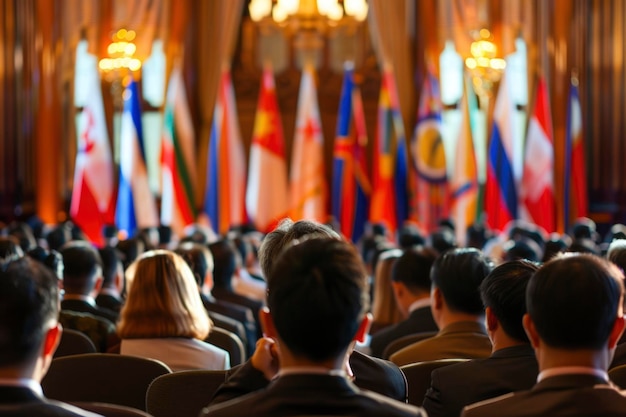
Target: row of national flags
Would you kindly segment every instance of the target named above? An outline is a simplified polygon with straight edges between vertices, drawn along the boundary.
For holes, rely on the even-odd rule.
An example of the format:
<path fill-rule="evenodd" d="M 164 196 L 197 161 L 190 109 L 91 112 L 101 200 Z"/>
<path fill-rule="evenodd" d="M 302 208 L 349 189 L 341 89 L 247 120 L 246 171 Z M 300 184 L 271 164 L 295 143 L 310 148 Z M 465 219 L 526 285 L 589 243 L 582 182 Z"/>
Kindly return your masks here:
<path fill-rule="evenodd" d="M 409 221 L 428 233 L 443 219 L 451 218 L 456 223 L 459 242 L 463 244 L 465 227 L 483 218 L 494 230 L 502 230 L 510 220 L 521 218 L 534 222 L 549 232 L 556 230 L 556 210 L 554 200 L 554 146 L 548 92 L 545 82 L 540 77 L 526 136 L 522 180 L 516 180 L 513 170 L 512 104 L 506 74 L 501 83 L 495 105 L 492 132 L 489 142 L 484 202 L 479 201 L 479 187 L 471 123 L 476 106 L 475 96 L 466 85 L 461 105 L 461 125 L 452 155 L 445 154 L 442 138 L 442 108 L 437 77 L 431 69 L 425 78 L 413 137 L 407 142 L 392 67 L 383 70 L 375 135 L 369 148 L 362 99 L 351 68 L 346 66 L 339 104 L 333 151 L 331 188 L 325 182 L 324 146 L 315 75 L 312 69 L 305 67 L 301 79 L 294 139 L 289 173 L 280 112 L 272 69 L 268 66 L 263 71 L 248 164 L 240 132 L 232 80 L 228 68 L 223 71 L 218 87 L 208 148 L 206 178 L 202 212 L 215 232 L 223 234 L 234 226 L 252 222 L 260 231 L 269 232 L 284 217 L 335 222 L 343 235 L 355 241 L 363 235 L 367 223 L 384 223 L 391 233 Z M 92 86 L 93 91 L 79 118 L 79 138 L 70 215 L 96 245 L 103 245 L 102 228 L 114 222 L 120 231 L 129 236 L 141 228 L 167 225 L 180 236 L 186 227 L 199 219 L 195 204 L 196 170 L 195 138 L 181 69 L 175 66 L 170 76 L 164 109 L 160 160 L 162 176 L 160 214 L 149 186 L 138 87 L 132 80 L 124 92 L 124 108 L 121 120 L 119 182 L 116 194 L 114 183 L 113 166 L 99 82 Z M 587 216 L 587 209 L 581 109 L 576 84 L 572 84 L 569 103 L 566 149 L 565 219 Z M 446 169 L 447 158 L 455 162 L 450 176 Z M 368 165 L 368 151 L 372 150 L 371 169 Z"/>

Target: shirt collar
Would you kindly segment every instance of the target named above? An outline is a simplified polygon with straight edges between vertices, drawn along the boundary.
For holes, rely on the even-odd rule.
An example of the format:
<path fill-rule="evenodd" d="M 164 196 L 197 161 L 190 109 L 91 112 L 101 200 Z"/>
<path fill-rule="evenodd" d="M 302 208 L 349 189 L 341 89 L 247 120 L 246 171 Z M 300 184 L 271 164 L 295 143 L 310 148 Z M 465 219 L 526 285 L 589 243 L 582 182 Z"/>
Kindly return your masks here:
<path fill-rule="evenodd" d="M 40 397 L 43 397 L 43 392 L 41 386 L 38 382 L 33 379 L 27 378 L 12 379 L 8 378 L 0 378 L 0 386 L 8 386 L 28 388 Z"/>
<path fill-rule="evenodd" d="M 550 377 L 563 375 L 574 374 L 581 374 L 592 375 L 601 378 L 606 381 L 610 381 L 608 375 L 606 371 L 599 369 L 590 367 L 578 366 L 568 366 L 564 367 L 559 367 L 551 368 L 544 370 L 540 372 L 537 378 L 537 382 L 540 382 L 545 379 Z"/>
<path fill-rule="evenodd" d="M 419 299 L 415 301 L 410 305 L 408 309 L 409 313 L 411 313 L 416 310 L 420 308 L 429 307 L 431 304 L 430 299 L 431 298 L 427 297 L 425 298 Z"/>
<path fill-rule="evenodd" d="M 278 372 L 277 377 L 288 375 L 305 374 L 312 375 L 328 375 L 333 376 L 348 377 L 345 371 L 341 369 L 330 369 L 318 367 L 295 367 L 291 367 L 283 368 Z"/>
<path fill-rule="evenodd" d="M 66 293 L 63 298 L 63 300 L 78 300 L 83 301 L 94 307 L 96 306 L 95 300 L 92 297 L 84 295 L 74 294 L 68 294 Z"/>

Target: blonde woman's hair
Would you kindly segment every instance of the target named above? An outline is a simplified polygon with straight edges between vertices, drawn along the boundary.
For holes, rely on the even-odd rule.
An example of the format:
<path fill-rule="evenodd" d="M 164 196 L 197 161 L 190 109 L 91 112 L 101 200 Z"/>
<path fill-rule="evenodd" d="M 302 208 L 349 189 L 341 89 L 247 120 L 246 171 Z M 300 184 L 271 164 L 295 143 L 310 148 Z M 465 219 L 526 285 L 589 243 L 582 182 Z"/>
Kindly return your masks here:
<path fill-rule="evenodd" d="M 120 315 L 120 320 L 117 326 L 118 333 L 121 339 L 179 337 L 194 338 L 204 340 L 208 335 L 212 324 L 202 303 L 192 271 L 186 263 L 179 255 L 167 250 L 153 250 L 143 254 L 131 265 L 128 296 Z"/>
<path fill-rule="evenodd" d="M 402 314 L 397 304 L 392 290 L 391 279 L 392 267 L 394 263 L 402 254 L 401 249 L 390 249 L 381 254 L 378 261 L 374 277 L 374 287 L 372 313 L 374 323 L 381 325 L 389 325 L 394 324 L 402 320 Z"/>

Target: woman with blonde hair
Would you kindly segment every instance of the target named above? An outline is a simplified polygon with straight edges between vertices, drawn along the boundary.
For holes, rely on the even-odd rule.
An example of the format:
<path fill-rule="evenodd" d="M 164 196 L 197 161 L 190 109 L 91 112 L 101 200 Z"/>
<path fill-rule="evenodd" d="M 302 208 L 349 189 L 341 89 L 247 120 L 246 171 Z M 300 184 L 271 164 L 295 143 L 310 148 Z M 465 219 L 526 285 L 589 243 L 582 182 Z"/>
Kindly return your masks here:
<path fill-rule="evenodd" d="M 167 250 L 153 250 L 143 254 L 130 266 L 127 274 L 129 291 L 117 327 L 119 336 L 122 339 L 120 353 L 157 359 L 165 363 L 174 371 L 194 369 L 224 370 L 230 368 L 230 358 L 227 352 L 204 341 L 210 332 L 212 324 L 202 303 L 192 271 L 186 263 L 179 255 Z"/>
<path fill-rule="evenodd" d="M 402 314 L 395 300 L 391 283 L 391 273 L 393 264 L 402 254 L 402 250 L 393 248 L 385 250 L 379 255 L 375 270 L 374 279 L 373 305 L 372 308 L 373 322 L 369 334 L 373 334 L 386 327 L 398 323 L 402 318 Z"/>

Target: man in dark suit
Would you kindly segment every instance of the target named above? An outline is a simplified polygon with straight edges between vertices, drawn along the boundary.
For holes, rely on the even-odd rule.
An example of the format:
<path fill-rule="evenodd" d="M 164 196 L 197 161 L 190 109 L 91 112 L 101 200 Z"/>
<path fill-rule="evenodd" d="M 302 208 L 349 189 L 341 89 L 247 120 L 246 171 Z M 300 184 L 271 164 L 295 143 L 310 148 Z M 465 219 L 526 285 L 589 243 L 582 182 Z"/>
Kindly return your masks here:
<path fill-rule="evenodd" d="M 119 314 L 120 310 L 123 305 L 123 300 L 121 295 L 124 289 L 124 271 L 121 259 L 117 251 L 114 247 L 108 246 L 98 250 L 102 263 L 102 284 L 99 292 L 95 300 L 98 306 L 104 308 L 111 310 Z"/>
<path fill-rule="evenodd" d="M 517 260 L 502 264 L 493 270 L 481 284 L 481 295 L 486 309 L 485 313 L 488 332 L 493 344 L 493 353 L 489 358 L 472 360 L 463 363 L 447 366 L 434 370 L 431 375 L 431 386 L 426 394 L 423 405 L 430 417 L 458 417 L 464 406 L 511 392 L 531 388 L 536 381 L 538 370 L 537 361 L 522 324 L 522 317 L 526 313 L 525 292 L 530 277 L 538 268 L 536 264 L 523 260 Z"/>
<path fill-rule="evenodd" d="M 65 292 L 61 305 L 61 309 L 91 314 L 108 320 L 115 324 L 117 320 L 118 316 L 114 311 L 100 307 L 96 303 L 94 298 L 98 293 L 102 283 L 102 276 L 101 260 L 97 250 L 85 241 L 72 241 L 61 247 L 61 254 L 64 262 L 63 285 Z"/>
<path fill-rule="evenodd" d="M 224 403 L 211 406 L 203 411 L 204 416 L 226 416 L 239 415 L 262 416 L 326 415 L 393 416 L 408 416 L 423 415 L 422 410 L 368 391 L 362 391 L 351 382 L 346 369 L 346 357 L 357 341 L 365 338 L 372 317 L 367 312 L 369 301 L 366 272 L 357 252 L 351 244 L 337 239 L 318 239 L 312 238 L 291 246 L 279 257 L 268 276 L 268 308 L 261 312 L 264 331 L 268 337 L 265 349 L 269 352 L 268 361 L 262 367 L 267 378 L 277 376 L 265 390 L 260 390 Z"/>
<path fill-rule="evenodd" d="M 73 417 L 96 415 L 63 403 L 46 399 L 43 395 L 40 384 L 41 380 L 47 371 L 61 336 L 62 329 L 57 320 L 59 309 L 59 293 L 57 277 L 43 265 L 30 258 L 22 258 L 0 266 L 0 416 L 26 417 L 41 416 Z"/>
<path fill-rule="evenodd" d="M 484 310 L 479 290 L 480 284 L 492 269 L 492 264 L 481 251 L 473 248 L 452 249 L 438 257 L 431 269 L 430 277 L 432 282 L 431 299 L 431 309 L 439 330 L 436 335 L 408 346 L 391 355 L 390 360 L 400 366 L 417 362 L 451 358 L 465 358 L 469 359 L 487 357 L 491 354 L 492 347 L 484 325 Z"/>
<path fill-rule="evenodd" d="M 372 356 L 381 357 L 385 348 L 392 342 L 397 339 L 410 334 L 424 332 L 434 332 L 439 330 L 433 319 L 430 307 L 430 270 L 437 256 L 434 250 L 427 248 L 409 248 L 393 263 L 391 279 L 394 295 L 396 302 L 406 319 L 396 324 L 379 331 L 372 336 L 370 343 Z"/>
<path fill-rule="evenodd" d="M 462 415 L 468 417 L 515 416 L 626 416 L 626 393 L 611 384 L 606 371 L 612 358 L 613 350 L 624 329 L 623 304 L 624 291 L 623 274 L 613 263 L 593 255 L 576 253 L 557 256 L 545 264 L 532 276 L 527 288 L 527 313 L 524 317 L 523 323 L 537 357 L 540 371 L 537 382 L 531 390 L 517 392 L 474 404 L 465 408 Z"/>

